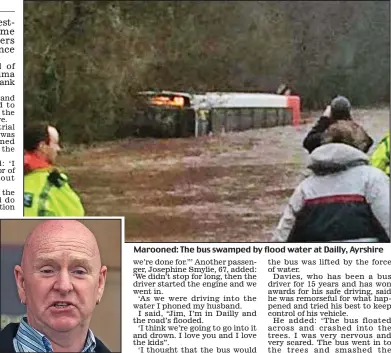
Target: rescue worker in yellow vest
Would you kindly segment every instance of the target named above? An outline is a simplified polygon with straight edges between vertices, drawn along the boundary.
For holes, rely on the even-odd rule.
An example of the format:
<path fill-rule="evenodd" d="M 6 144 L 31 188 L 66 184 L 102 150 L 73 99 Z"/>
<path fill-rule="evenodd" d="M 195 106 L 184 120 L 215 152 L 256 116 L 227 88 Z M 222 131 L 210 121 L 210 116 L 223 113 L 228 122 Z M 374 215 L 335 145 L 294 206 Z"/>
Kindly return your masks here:
<path fill-rule="evenodd" d="M 41 217 L 58 216 L 85 216 L 85 211 L 78 194 L 69 186 L 68 177 L 57 168 L 54 165 L 58 152 L 61 150 L 59 133 L 55 127 L 42 123 L 25 126 L 24 133 L 24 216 L 29 217 L 43 216 Z"/>
<path fill-rule="evenodd" d="M 385 172 L 389 177 L 390 175 L 390 133 L 388 132 L 379 143 L 377 146 L 370 159 L 371 165 L 380 169 Z"/>

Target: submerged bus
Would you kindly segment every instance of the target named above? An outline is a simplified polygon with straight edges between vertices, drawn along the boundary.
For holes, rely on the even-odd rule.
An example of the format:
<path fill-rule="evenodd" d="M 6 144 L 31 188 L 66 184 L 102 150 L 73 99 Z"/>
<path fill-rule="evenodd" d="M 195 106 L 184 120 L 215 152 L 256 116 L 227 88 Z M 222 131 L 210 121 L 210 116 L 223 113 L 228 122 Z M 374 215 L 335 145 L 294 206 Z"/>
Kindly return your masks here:
<path fill-rule="evenodd" d="M 138 94 L 143 103 L 135 119 L 136 130 L 140 136 L 163 137 L 180 137 L 201 136 L 212 133 L 217 134 L 224 132 L 239 131 L 285 125 L 295 125 L 300 124 L 300 98 L 296 96 L 287 96 L 265 93 L 246 93 L 212 92 L 192 94 L 188 93 L 165 91 L 145 91 Z"/>
<path fill-rule="evenodd" d="M 191 102 L 191 95 L 187 93 L 183 93 L 167 91 L 145 91 L 138 93 L 138 107 L 137 112 L 133 120 L 134 130 L 138 136 L 145 137 L 162 137 L 166 138 L 173 137 L 187 137 L 194 136 L 195 132 L 195 110 Z"/>

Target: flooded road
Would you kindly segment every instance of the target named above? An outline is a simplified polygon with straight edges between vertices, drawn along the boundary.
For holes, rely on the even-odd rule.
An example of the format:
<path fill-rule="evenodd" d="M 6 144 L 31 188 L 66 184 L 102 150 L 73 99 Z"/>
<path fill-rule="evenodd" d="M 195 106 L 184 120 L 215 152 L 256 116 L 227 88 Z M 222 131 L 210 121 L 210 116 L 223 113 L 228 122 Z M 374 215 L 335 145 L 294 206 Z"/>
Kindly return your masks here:
<path fill-rule="evenodd" d="M 81 193 L 88 216 L 126 216 L 126 241 L 167 242 L 243 242 L 268 241 L 294 188 L 305 177 L 308 154 L 302 147 L 302 140 L 311 127 L 311 123 L 297 127 L 286 126 L 232 133 L 214 137 L 157 140 L 153 139 L 135 139 L 103 144 L 96 147 L 77 151 L 62 157 L 61 161 L 69 175 L 72 185 Z M 379 141 L 389 127 L 389 109 L 373 109 L 353 111 L 354 118 L 365 127 L 375 141 Z M 316 120 L 320 112 L 310 114 Z"/>

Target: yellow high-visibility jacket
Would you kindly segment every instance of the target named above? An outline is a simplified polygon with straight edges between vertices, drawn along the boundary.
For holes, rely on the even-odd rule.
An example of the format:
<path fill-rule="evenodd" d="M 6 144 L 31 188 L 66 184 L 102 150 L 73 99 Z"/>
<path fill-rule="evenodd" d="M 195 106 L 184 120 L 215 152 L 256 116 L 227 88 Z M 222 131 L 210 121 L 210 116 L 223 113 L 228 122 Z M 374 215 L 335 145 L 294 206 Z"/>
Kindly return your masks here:
<path fill-rule="evenodd" d="M 24 217 L 35 217 L 39 216 L 48 217 L 50 216 L 69 217 L 73 216 L 78 217 L 83 217 L 86 213 L 79 197 L 73 189 L 69 185 L 67 176 L 55 169 L 47 168 L 37 169 L 24 175 Z"/>
<path fill-rule="evenodd" d="M 379 143 L 377 146 L 370 159 L 371 165 L 380 169 L 385 172 L 389 177 L 390 175 L 390 133 L 388 132 Z"/>

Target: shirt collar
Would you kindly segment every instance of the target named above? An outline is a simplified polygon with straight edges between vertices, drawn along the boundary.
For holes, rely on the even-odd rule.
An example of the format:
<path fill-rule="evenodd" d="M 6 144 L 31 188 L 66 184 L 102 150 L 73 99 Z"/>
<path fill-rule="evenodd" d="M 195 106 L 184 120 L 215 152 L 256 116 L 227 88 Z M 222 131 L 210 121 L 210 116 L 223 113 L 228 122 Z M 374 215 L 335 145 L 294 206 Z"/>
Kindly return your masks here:
<path fill-rule="evenodd" d="M 27 322 L 27 318 L 25 316 L 21 321 L 16 335 L 14 339 L 14 347 L 17 352 L 53 352 L 52 346 L 48 338 L 30 326 Z M 89 328 L 83 351 L 80 352 L 87 352 L 91 353 L 95 352 L 96 342 L 95 336 Z"/>
<path fill-rule="evenodd" d="M 24 172 L 25 174 L 29 172 L 33 171 L 37 169 L 45 169 L 52 167 L 52 165 L 43 157 L 33 152 L 25 152 L 24 155 Z"/>

